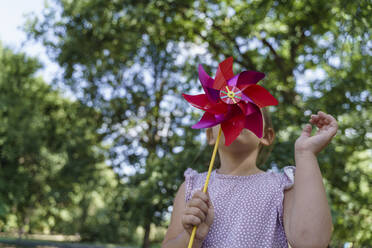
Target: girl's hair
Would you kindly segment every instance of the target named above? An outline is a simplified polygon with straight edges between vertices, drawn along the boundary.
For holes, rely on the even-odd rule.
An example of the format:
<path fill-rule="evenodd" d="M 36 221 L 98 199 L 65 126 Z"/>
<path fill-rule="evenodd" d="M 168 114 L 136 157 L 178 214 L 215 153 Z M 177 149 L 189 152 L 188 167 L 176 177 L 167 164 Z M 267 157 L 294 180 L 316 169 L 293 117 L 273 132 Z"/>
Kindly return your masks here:
<path fill-rule="evenodd" d="M 272 142 L 269 146 L 265 146 L 261 144 L 260 143 L 259 151 L 257 157 L 256 163 L 258 167 L 262 166 L 265 163 L 269 156 L 273 148 L 274 144 L 274 142 Z M 264 130 L 265 128 L 264 133 L 266 133 L 269 128 L 272 128 L 274 130 L 270 114 L 267 108 L 262 108 L 262 113 L 265 125 Z"/>

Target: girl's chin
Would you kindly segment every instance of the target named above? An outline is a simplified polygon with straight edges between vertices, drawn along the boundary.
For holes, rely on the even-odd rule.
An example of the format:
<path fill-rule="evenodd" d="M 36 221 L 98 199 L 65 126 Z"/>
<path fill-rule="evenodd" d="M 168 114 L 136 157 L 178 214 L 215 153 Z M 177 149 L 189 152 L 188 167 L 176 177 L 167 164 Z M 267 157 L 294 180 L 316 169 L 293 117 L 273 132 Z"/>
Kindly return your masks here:
<path fill-rule="evenodd" d="M 259 140 L 247 139 L 247 137 L 243 137 L 239 136 L 228 146 L 225 146 L 226 148 L 236 150 L 244 150 L 246 151 L 256 147 L 259 145 Z M 224 145 L 224 142 L 223 143 Z"/>
<path fill-rule="evenodd" d="M 255 147 L 256 145 L 257 147 L 260 142 L 260 140 L 254 133 L 247 129 L 243 129 L 239 136 L 228 146 L 227 147 L 235 148 L 240 148 L 241 150 L 245 150 L 248 148 Z M 225 140 L 223 135 L 223 133 L 220 141 L 220 145 L 225 144 Z"/>
<path fill-rule="evenodd" d="M 246 144 L 259 143 L 260 139 L 251 132 L 247 130 L 246 132 L 242 132 L 234 141 L 233 143 L 235 142 L 241 144 Z"/>

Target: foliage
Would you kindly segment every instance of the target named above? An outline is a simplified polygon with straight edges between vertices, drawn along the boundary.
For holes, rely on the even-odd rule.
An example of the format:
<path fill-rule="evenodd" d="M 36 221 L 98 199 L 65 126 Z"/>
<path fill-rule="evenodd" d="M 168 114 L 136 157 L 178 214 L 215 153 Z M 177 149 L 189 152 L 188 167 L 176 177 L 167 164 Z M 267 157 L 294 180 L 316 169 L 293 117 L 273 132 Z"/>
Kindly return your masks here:
<path fill-rule="evenodd" d="M 120 232 L 124 231 L 117 214 L 121 211 L 120 195 L 121 191 L 117 175 L 104 163 L 106 150 L 102 145 L 102 137 L 97 130 L 102 124 L 102 115 L 93 108 L 85 106 L 78 101 L 73 102 L 61 96 L 61 93 L 45 83 L 42 79 L 35 76 L 36 71 L 40 68 L 40 64 L 35 60 L 21 53 L 15 53 L 8 49 L 0 47 L 0 212 L 0 227 L 2 231 L 9 231 L 15 228 L 19 229 L 20 234 L 36 232 L 53 232 L 69 234 L 81 233 L 83 239 L 89 239 L 93 231 L 88 230 L 94 225 L 95 229 L 102 231 L 94 236 L 106 241 L 118 240 L 118 237 L 130 238 Z M 110 230 L 106 227 L 108 222 L 116 230 Z"/>
<path fill-rule="evenodd" d="M 372 6 L 370 1 L 321 0 L 251 1 L 226 0 L 214 1 L 134 1 L 126 0 L 108 1 L 98 0 L 76 1 L 60 0 L 46 8 L 43 19 L 35 18 L 28 23 L 29 36 L 42 41 L 51 55 L 63 69 L 62 84 L 70 87 L 84 104 L 98 109 L 103 117 L 102 134 L 112 143 L 111 162 L 114 167 L 120 168 L 128 190 L 128 197 L 124 205 L 134 223 L 145 227 L 144 247 L 148 242 L 149 223 L 160 224 L 182 179 L 184 169 L 191 166 L 200 168 L 209 158 L 202 152 L 196 163 L 193 159 L 203 148 L 196 132 L 189 127 L 192 120 L 197 118 L 197 113 L 190 119 L 190 109 L 182 102 L 180 94 L 196 87 L 196 67 L 199 62 L 209 65 L 209 73 L 216 69 L 217 62 L 229 55 L 233 56 L 238 65 L 234 70 L 251 69 L 268 73 L 263 85 L 280 101 L 279 107 L 271 109 L 274 116 L 274 125 L 278 131 L 276 146 L 265 167 L 275 162 L 280 167 L 293 163 L 293 144 L 300 131 L 300 127 L 314 111 L 323 110 L 337 117 L 341 128 L 336 139 L 319 158 L 333 212 L 335 229 L 333 243 L 351 241 L 363 245 L 372 240 L 367 230 L 360 230 L 357 225 L 370 226 L 370 211 L 367 207 L 371 200 L 365 185 L 370 183 L 370 178 L 363 171 L 370 170 L 371 158 L 361 159 L 371 152 L 371 134 L 370 113 L 367 109 L 371 102 L 371 45 L 370 41 L 371 19 L 369 14 Z M 309 73 L 312 77 L 306 82 L 301 81 L 301 76 Z M 314 72 L 322 72 L 321 77 Z M 354 194 L 362 187 L 362 192 Z M 359 217 L 356 212 L 364 213 Z"/>

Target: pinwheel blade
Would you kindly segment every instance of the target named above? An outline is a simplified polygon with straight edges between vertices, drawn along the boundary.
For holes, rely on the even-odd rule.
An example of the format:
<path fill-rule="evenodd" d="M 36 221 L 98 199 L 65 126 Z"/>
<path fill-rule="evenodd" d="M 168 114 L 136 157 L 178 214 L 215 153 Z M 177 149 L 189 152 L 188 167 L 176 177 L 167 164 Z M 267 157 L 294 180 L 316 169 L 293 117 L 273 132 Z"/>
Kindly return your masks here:
<path fill-rule="evenodd" d="M 263 121 L 261 111 L 257 111 L 259 112 L 255 112 L 245 117 L 245 123 L 244 127 L 254 133 L 258 138 L 262 138 L 263 134 Z"/>
<path fill-rule="evenodd" d="M 206 111 L 198 123 L 195 124 L 191 127 L 194 129 L 208 128 L 216 125 L 220 123 L 223 120 L 217 120 L 215 117 L 215 115 L 207 112 Z"/>
<path fill-rule="evenodd" d="M 213 78 L 210 77 L 205 71 L 202 65 L 199 65 L 198 68 L 199 79 L 203 87 L 208 87 L 212 88 L 213 86 L 213 82 L 214 82 Z"/>
<path fill-rule="evenodd" d="M 228 146 L 237 138 L 244 127 L 245 125 L 245 116 L 243 115 L 236 115 L 230 119 L 221 123 L 222 130 L 224 134 L 225 140 L 225 145 Z"/>
<path fill-rule="evenodd" d="M 234 77 L 233 71 L 232 69 L 233 59 L 234 58 L 230 57 L 220 63 L 217 71 L 213 86 L 214 89 L 219 90 L 224 86 L 227 85 L 227 81 L 231 78 Z"/>
<path fill-rule="evenodd" d="M 240 73 L 237 80 L 237 87 L 242 88 L 247 85 L 255 84 L 265 77 L 265 74 L 260 72 L 254 71 L 245 71 L 241 73 Z"/>
<path fill-rule="evenodd" d="M 205 94 L 193 95 L 182 94 L 185 100 L 189 102 L 191 105 L 197 108 L 204 110 L 208 104 L 210 104 L 206 95 Z"/>
<path fill-rule="evenodd" d="M 261 108 L 267 106 L 273 105 L 277 105 L 278 103 L 278 101 L 264 88 L 262 86 L 253 84 L 254 85 L 250 85 L 242 92 L 246 95 L 251 99 L 253 100 L 255 104 Z"/>

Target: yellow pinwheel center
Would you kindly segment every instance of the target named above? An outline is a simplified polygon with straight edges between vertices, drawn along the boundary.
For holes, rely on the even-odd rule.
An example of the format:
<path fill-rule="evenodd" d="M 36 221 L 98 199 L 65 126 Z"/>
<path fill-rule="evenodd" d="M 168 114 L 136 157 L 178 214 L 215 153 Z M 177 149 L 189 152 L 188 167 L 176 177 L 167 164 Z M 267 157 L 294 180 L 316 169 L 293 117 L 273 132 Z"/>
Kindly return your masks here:
<path fill-rule="evenodd" d="M 228 104 L 235 104 L 239 102 L 242 98 L 242 93 L 240 89 L 234 86 L 226 86 L 220 90 L 220 99 L 224 102 Z"/>
<path fill-rule="evenodd" d="M 229 91 L 227 95 L 229 96 L 227 97 L 234 98 L 235 97 L 235 93 L 231 91 Z"/>

